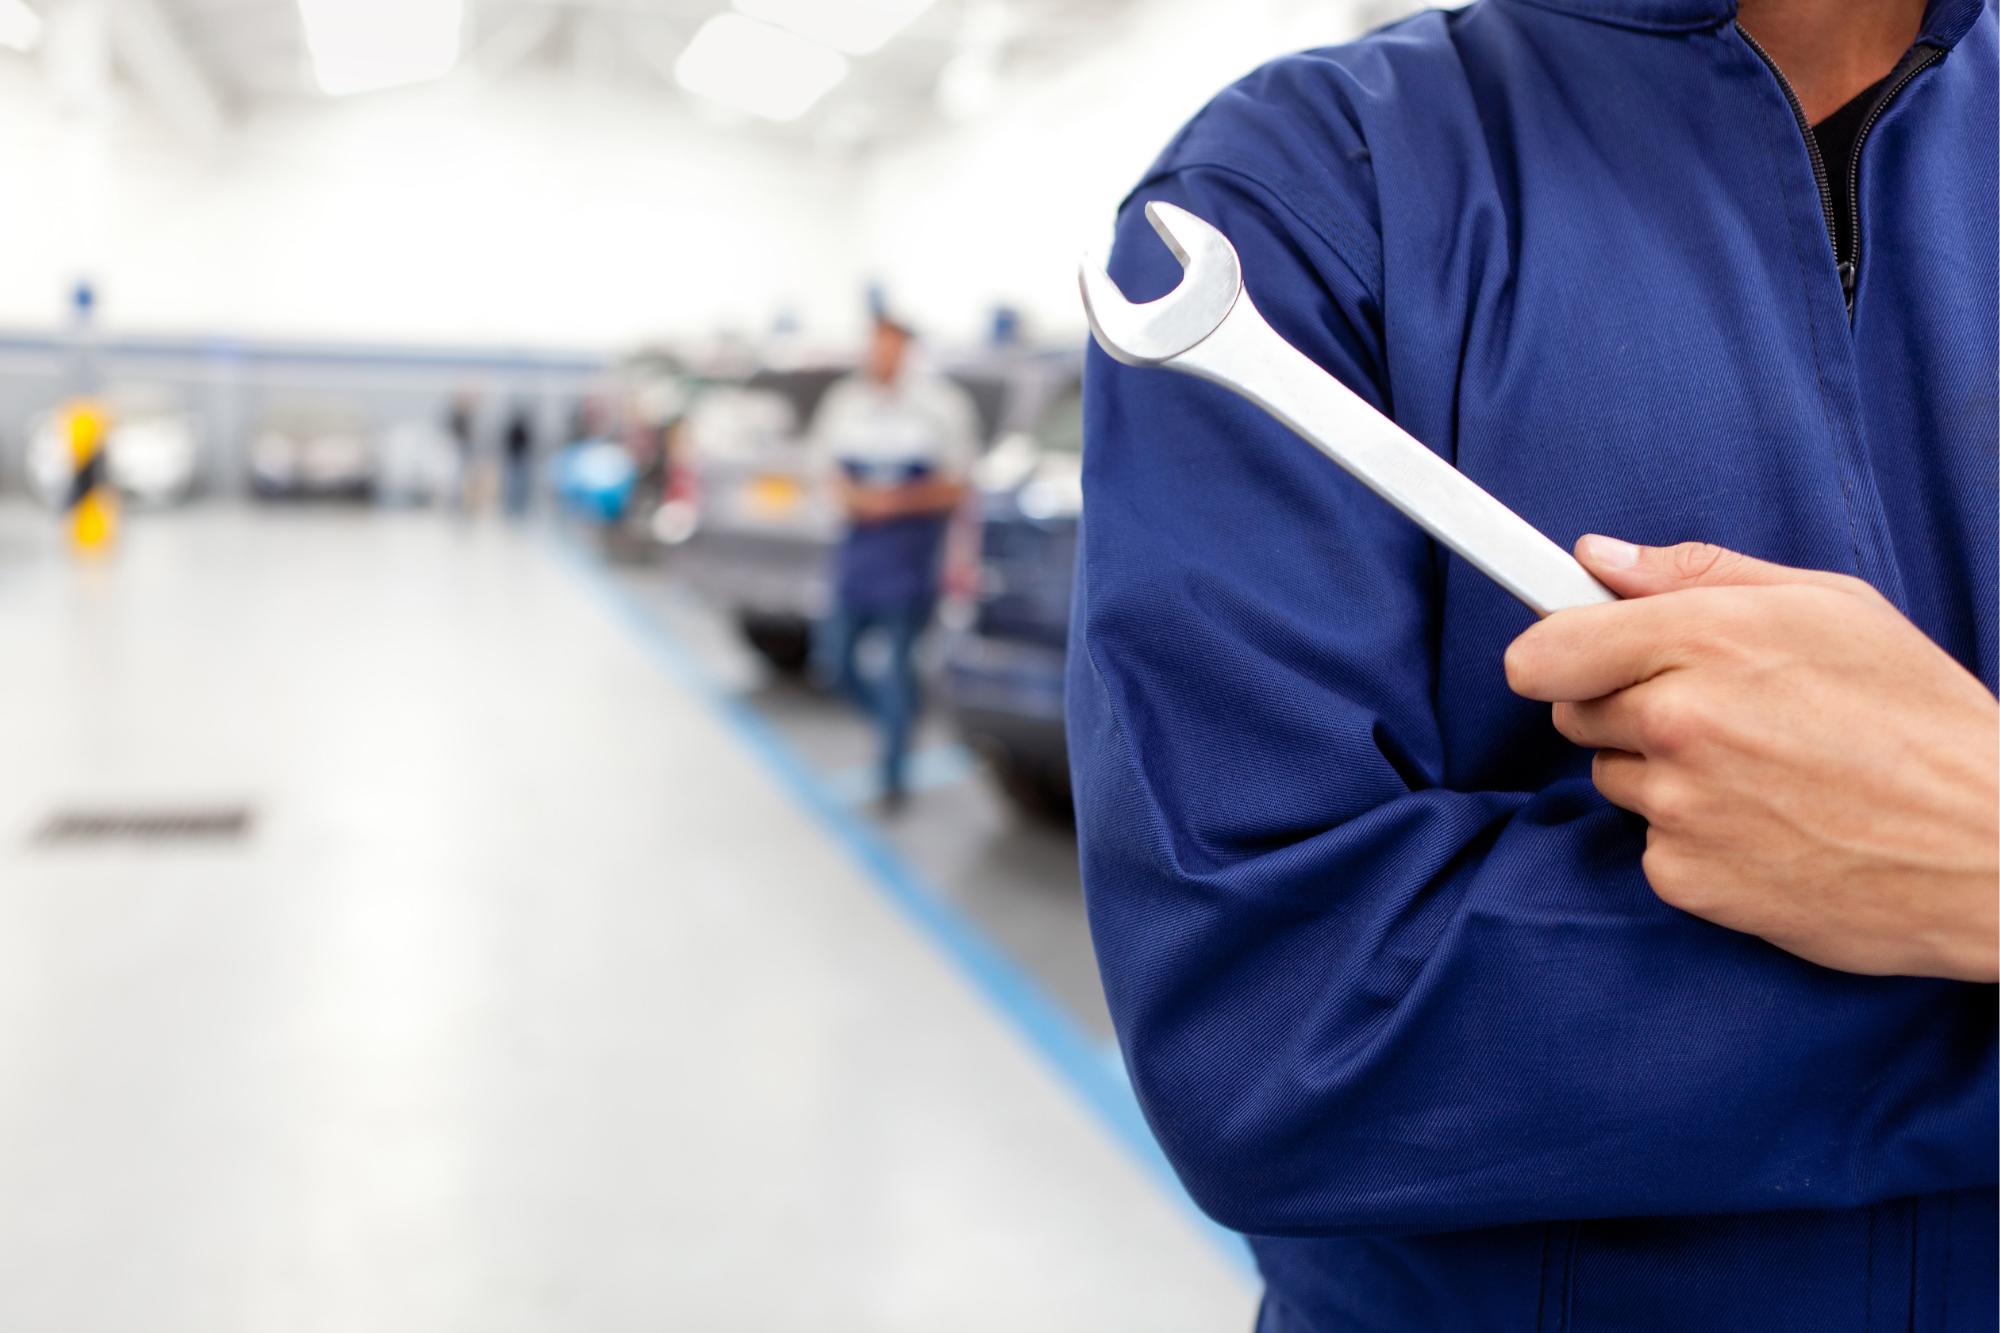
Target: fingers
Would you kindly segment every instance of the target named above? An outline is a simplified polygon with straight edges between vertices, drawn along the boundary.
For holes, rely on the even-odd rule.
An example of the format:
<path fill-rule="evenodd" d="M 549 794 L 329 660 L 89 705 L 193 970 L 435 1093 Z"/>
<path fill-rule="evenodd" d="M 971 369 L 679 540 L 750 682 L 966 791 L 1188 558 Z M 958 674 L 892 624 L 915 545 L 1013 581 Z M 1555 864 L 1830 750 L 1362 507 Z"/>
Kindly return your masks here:
<path fill-rule="evenodd" d="M 1575 556 L 1589 571 L 1622 597 L 1644 597 L 1685 588 L 1806 583 L 1848 586 L 1858 583 L 1850 576 L 1773 564 L 1709 543 L 1689 542 L 1663 547 L 1640 546 L 1593 533 L 1578 540 Z"/>
<path fill-rule="evenodd" d="M 1850 576 L 1775 565 L 1709 544 L 1687 543 L 1670 547 L 1642 547 L 1593 534 L 1578 541 L 1578 559 L 1625 600 L 1556 612 L 1525 631 L 1507 651 L 1505 666 L 1509 687 L 1525 697 L 1550 702 L 1596 698 L 1639 683 L 1692 658 L 1703 635 L 1743 618 L 1742 599 L 1759 594 L 1728 590 L 1801 585 L 1834 589 L 1871 598 L 1880 597 L 1867 584 Z"/>
<path fill-rule="evenodd" d="M 1648 679 L 1680 661 L 1684 653 L 1688 608 L 1681 599 L 1642 599 L 1559 611 L 1530 627 L 1507 648 L 1503 664 L 1510 689 L 1524 697 L 1551 703 L 1596 699 Z"/>
<path fill-rule="evenodd" d="M 1647 760 L 1636 754 L 1607 749 L 1599 752 L 1594 758 L 1592 772 L 1593 783 L 1606 800 L 1616 806 L 1647 818 L 1645 795 Z"/>
<path fill-rule="evenodd" d="M 1686 687 L 1675 673 L 1667 673 L 1646 682 L 1599 699 L 1557 703 L 1551 713 L 1556 730 L 1582 748 L 1621 751 L 1649 757 L 1676 757 L 1702 745 L 1714 735 L 1713 723 L 1698 693 Z"/>
<path fill-rule="evenodd" d="M 1592 750 L 1615 749 L 1638 753 L 1644 752 L 1631 702 L 1634 691 L 1621 691 L 1603 699 L 1578 702 L 1561 702 L 1554 705 L 1551 717 L 1556 730 L 1575 745 Z"/>

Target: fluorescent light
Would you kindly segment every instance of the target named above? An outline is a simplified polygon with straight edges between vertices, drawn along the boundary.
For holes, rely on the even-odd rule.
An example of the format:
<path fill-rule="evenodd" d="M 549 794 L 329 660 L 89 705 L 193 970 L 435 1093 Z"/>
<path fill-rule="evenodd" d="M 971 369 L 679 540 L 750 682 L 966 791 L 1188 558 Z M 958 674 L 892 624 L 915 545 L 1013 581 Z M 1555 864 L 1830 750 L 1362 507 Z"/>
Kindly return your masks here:
<path fill-rule="evenodd" d="M 840 54 L 776 27 L 727 12 L 709 19 L 698 31 L 675 65 L 675 77 L 683 88 L 702 97 L 774 121 L 794 121 L 846 76 L 849 62 Z"/>
<path fill-rule="evenodd" d="M 992 52 L 983 50 L 970 50 L 952 58 L 939 72 L 936 91 L 939 105 L 949 118 L 962 121 L 975 118 L 992 106 L 999 92 L 999 73 Z"/>
<path fill-rule="evenodd" d="M 44 32 L 44 23 L 40 16 L 22 0 L 0 0 L 0 46 L 20 52 L 31 52 L 39 46 Z"/>
<path fill-rule="evenodd" d="M 909 24 L 931 4 L 932 0 L 733 0 L 737 10 L 785 29 L 818 43 L 852 55 L 867 55 L 877 50 Z"/>
<path fill-rule="evenodd" d="M 319 86 L 330 95 L 352 94 L 438 78 L 450 72 L 460 57 L 465 0 L 299 0 L 309 50 Z"/>

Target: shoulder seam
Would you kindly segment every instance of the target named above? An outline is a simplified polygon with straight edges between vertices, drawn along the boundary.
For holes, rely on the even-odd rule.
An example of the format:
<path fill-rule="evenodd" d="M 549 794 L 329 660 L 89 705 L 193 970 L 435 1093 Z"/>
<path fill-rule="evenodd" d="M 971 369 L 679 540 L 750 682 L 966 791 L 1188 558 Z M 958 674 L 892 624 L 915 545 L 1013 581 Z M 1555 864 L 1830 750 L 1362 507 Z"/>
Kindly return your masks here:
<path fill-rule="evenodd" d="M 1214 156 L 1176 162 L 1172 167 L 1149 173 L 1120 203 L 1121 211 L 1151 185 L 1194 171 L 1214 171 L 1234 177 L 1260 192 L 1333 252 L 1364 293 L 1379 306 L 1381 302 L 1380 282 L 1376 277 L 1382 266 L 1380 242 L 1368 229 L 1337 213 L 1338 205 L 1317 210 L 1309 209 L 1302 200 L 1315 196 L 1324 205 L 1334 204 L 1338 196 L 1323 192 L 1317 195 L 1288 181 L 1282 185 L 1265 174 Z"/>

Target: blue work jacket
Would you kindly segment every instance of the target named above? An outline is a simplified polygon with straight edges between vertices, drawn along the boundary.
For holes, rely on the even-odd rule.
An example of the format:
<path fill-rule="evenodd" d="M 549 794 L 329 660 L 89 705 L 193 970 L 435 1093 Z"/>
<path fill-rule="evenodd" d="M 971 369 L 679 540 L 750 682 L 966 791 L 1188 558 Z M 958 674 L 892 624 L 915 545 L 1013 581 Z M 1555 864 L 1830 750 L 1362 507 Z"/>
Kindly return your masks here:
<path fill-rule="evenodd" d="M 1523 608 L 1281 427 L 1223 389 L 1164 371 L 1127 368 L 1092 350 L 1086 385 L 1085 514 L 1067 692 L 1086 894 L 1109 1004 L 1144 1113 L 1195 1200 L 1251 1239 L 1267 1281 L 1266 1330 L 1511 1330 L 1867 1333 L 1994 1328 L 1997 1002 L 1992 987 L 1836 973 L 1665 906 L 1642 878 L 1643 823 L 1600 799 L 1582 752 L 1504 685 L 1502 651 L 1530 622 Z M 1734 22 L 1733 0 L 1485 0 L 1266 66 L 1218 96 L 1170 145 L 1121 210 L 1111 271 L 1134 300 L 1169 290 L 1180 268 L 1140 215 L 1145 200 L 1174 201 L 1219 226 L 1239 248 L 1248 290 L 1279 332 L 1561 544 L 1591 530 L 1652 544 L 1707 539 L 1777 562 L 1861 575 L 1992 688 L 1996 669 L 1996 32 L 1992 3 L 1934 2 L 1908 77 L 1861 141 L 1857 200 L 1826 199 L 1789 89 Z M 1850 284 L 1832 248 L 1828 208 L 1859 206 L 1859 255 Z"/>

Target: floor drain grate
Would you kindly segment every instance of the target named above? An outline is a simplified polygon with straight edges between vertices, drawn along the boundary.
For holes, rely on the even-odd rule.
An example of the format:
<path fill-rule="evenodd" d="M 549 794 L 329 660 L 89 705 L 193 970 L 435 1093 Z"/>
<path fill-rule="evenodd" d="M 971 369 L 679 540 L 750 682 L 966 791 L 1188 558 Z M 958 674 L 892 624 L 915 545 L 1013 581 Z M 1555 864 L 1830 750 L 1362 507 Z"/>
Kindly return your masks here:
<path fill-rule="evenodd" d="M 35 831 L 34 842 L 41 844 L 159 843 L 164 842 L 217 842 L 239 840 L 246 836 L 252 824 L 252 810 L 246 806 L 174 808 L 97 808 L 64 810 L 54 813 Z"/>

